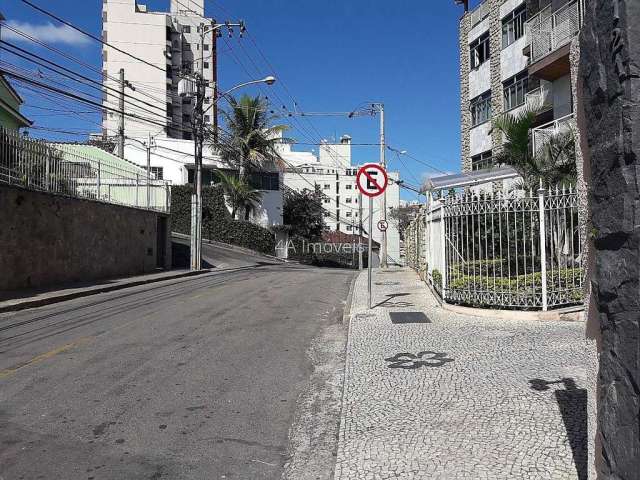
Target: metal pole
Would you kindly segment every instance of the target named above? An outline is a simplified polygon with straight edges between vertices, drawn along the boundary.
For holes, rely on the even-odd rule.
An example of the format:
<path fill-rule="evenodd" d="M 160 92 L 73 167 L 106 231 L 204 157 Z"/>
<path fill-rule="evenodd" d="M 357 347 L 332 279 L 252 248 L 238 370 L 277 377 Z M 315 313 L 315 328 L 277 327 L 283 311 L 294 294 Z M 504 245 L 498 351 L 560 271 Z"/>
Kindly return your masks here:
<path fill-rule="evenodd" d="M 368 246 L 368 305 L 370 310 L 372 307 L 372 234 L 373 204 L 373 197 L 369 197 L 369 223 Z"/>
<path fill-rule="evenodd" d="M 546 254 L 546 240 L 545 217 L 545 189 L 541 186 L 538 190 L 539 212 L 539 224 L 540 244 L 541 272 L 542 294 L 542 310 L 546 312 L 548 308 L 547 289 L 547 277 Z"/>
<path fill-rule="evenodd" d="M 147 206 L 148 210 L 150 207 L 150 172 L 151 150 L 151 135 L 148 131 L 148 138 L 146 147 L 147 153 L 146 177 L 146 182 L 147 182 L 146 186 Z"/>
<path fill-rule="evenodd" d="M 383 168 L 386 170 L 385 143 L 385 135 L 384 112 L 384 104 L 379 104 L 380 114 L 380 162 Z M 387 232 L 386 230 L 382 232 L 382 243 L 381 268 L 387 268 Z M 387 219 L 387 194 L 385 189 L 382 200 L 383 204 L 382 218 L 386 223 Z"/>
<path fill-rule="evenodd" d="M 120 158 L 124 158 L 125 132 L 125 117 L 124 113 L 125 105 L 125 71 L 121 68 L 119 72 L 120 78 L 119 110 L 119 116 L 118 139 L 118 155 Z"/>
<path fill-rule="evenodd" d="M 218 141 L 218 111 L 217 98 L 218 90 L 217 81 L 218 73 L 217 50 L 217 32 L 215 29 L 215 20 L 212 23 L 212 35 L 211 56 L 212 78 L 212 97 L 211 101 L 213 102 L 213 132 L 214 144 L 217 145 Z"/>
<path fill-rule="evenodd" d="M 362 200 L 362 194 L 360 191 L 359 196 L 359 213 L 358 211 L 359 219 L 359 270 L 362 271 L 363 267 L 363 255 L 362 246 L 363 228 L 362 211 L 363 213 Z"/>
<path fill-rule="evenodd" d="M 441 233 L 441 242 L 442 270 L 441 274 L 442 278 L 442 298 L 446 301 L 447 275 L 448 268 L 446 262 L 446 234 L 445 230 L 446 226 L 445 217 L 445 210 L 441 199 L 440 204 L 440 211 Z"/>

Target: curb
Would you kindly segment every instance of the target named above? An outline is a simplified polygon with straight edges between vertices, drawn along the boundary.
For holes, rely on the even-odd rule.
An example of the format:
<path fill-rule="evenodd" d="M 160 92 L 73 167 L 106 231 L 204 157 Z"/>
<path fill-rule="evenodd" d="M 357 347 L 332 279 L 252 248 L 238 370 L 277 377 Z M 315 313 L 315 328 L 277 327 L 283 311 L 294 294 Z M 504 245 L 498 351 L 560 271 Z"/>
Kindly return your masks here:
<path fill-rule="evenodd" d="M 73 299 L 95 295 L 137 286 L 161 282 L 161 281 L 172 280 L 199 275 L 212 272 L 209 268 L 197 271 L 191 271 L 171 276 L 152 278 L 154 279 L 145 279 L 129 282 L 125 282 L 113 285 L 107 285 L 103 287 L 95 288 L 88 288 L 80 291 L 63 294 L 40 299 L 28 300 L 10 305 L 0 306 L 0 313 L 11 312 L 53 304 Z"/>
<path fill-rule="evenodd" d="M 349 291 L 343 312 L 343 317 L 342 321 L 343 325 L 348 324 L 351 314 L 351 309 L 354 291 L 355 284 L 361 272 L 359 270 L 354 276 L 350 284 Z"/>

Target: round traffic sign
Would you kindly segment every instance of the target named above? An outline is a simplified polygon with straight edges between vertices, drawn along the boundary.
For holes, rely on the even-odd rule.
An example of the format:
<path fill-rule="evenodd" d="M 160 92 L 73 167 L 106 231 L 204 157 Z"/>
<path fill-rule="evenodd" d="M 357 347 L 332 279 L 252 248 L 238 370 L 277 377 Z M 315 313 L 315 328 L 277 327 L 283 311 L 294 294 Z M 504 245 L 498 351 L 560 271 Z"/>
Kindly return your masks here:
<path fill-rule="evenodd" d="M 381 166 L 377 164 L 366 164 L 359 169 L 356 177 L 356 181 L 358 188 L 362 194 L 371 197 L 376 197 L 382 194 L 388 186 L 388 177 L 385 169 Z"/>
<path fill-rule="evenodd" d="M 378 229 L 382 232 L 383 232 L 387 231 L 388 227 L 388 222 L 385 220 L 381 220 L 377 222 Z"/>

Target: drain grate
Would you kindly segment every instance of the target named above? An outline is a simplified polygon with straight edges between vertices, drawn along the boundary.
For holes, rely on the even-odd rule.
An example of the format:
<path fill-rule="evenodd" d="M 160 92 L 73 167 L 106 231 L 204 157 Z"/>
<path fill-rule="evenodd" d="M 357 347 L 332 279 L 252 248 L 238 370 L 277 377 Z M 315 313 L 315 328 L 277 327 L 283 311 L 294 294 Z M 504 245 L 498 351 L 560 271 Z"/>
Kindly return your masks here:
<path fill-rule="evenodd" d="M 389 312 L 390 318 L 393 324 L 406 324 L 427 323 L 431 323 L 430 319 L 422 312 Z"/>

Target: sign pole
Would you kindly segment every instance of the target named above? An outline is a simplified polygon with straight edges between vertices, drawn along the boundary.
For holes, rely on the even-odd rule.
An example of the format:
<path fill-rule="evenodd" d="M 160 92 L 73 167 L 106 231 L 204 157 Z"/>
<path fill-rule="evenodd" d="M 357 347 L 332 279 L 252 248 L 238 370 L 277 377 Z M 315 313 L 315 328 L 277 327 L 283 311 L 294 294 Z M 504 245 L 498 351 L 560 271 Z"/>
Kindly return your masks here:
<path fill-rule="evenodd" d="M 368 268 L 368 304 L 370 310 L 372 307 L 372 242 L 373 220 L 373 197 L 369 197 L 369 218 L 368 241 L 368 254 L 367 258 Z"/>

